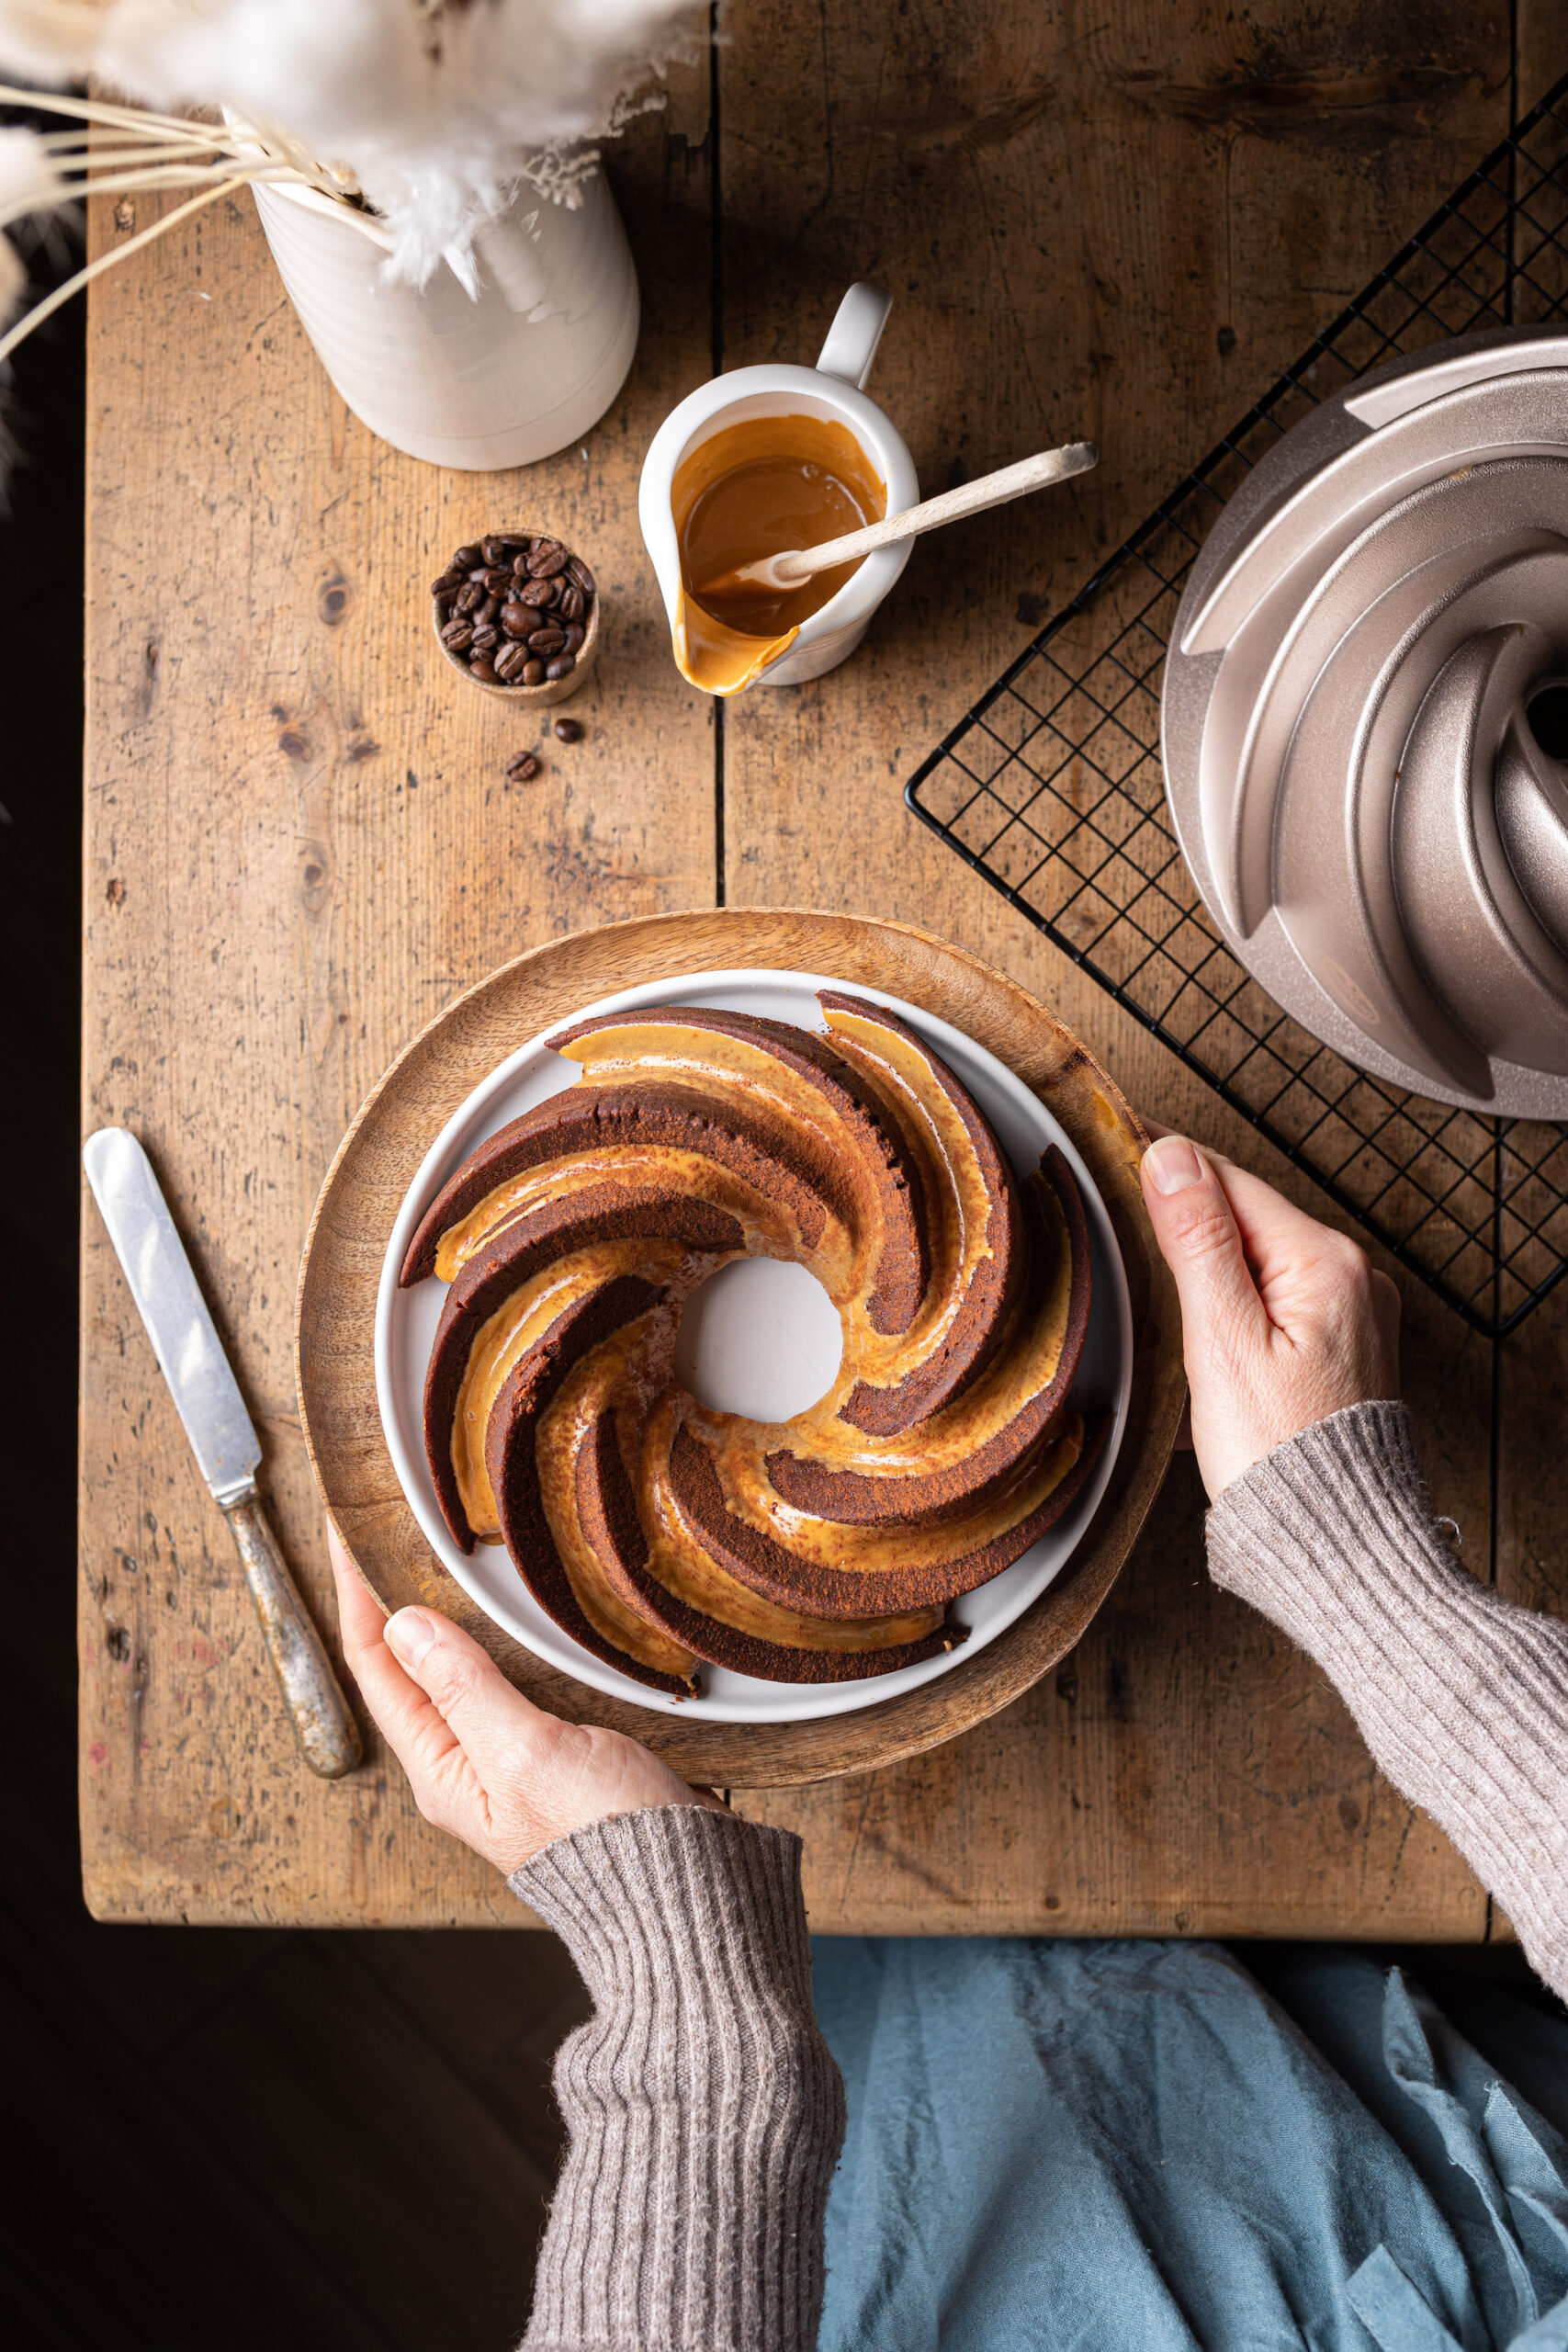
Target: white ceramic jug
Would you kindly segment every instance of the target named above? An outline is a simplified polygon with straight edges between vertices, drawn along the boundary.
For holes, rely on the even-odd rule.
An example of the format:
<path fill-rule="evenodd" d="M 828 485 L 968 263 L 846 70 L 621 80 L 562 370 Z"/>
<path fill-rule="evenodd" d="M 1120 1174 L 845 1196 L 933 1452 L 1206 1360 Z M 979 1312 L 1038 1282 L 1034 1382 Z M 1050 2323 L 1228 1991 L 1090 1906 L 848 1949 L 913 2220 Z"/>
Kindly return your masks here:
<path fill-rule="evenodd" d="M 613 401 L 627 374 L 638 338 L 639 303 L 635 270 L 621 219 L 603 173 L 594 174 L 575 210 L 527 192 L 475 240 L 480 291 L 471 299 L 445 262 L 423 289 L 385 281 L 386 237 L 378 223 L 309 187 L 254 183 L 256 208 L 284 285 L 330 378 L 355 415 L 383 440 L 418 458 L 463 469 L 495 469 L 533 463 L 586 435 Z"/>
<path fill-rule="evenodd" d="M 648 451 L 639 482 L 639 524 L 674 630 L 681 595 L 680 557 L 671 501 L 675 472 L 687 456 L 722 428 L 756 417 L 804 413 L 844 424 L 860 442 L 886 487 L 886 514 L 894 514 L 919 502 L 919 491 L 913 461 L 899 432 L 863 391 L 892 301 L 888 294 L 862 282 L 850 288 L 839 309 L 815 368 L 783 364 L 754 365 L 718 376 L 681 402 L 660 426 Z M 843 662 L 859 644 L 874 611 L 901 575 L 914 543 L 908 541 L 872 552 L 831 599 L 803 622 L 788 649 L 759 673 L 755 684 L 795 684 L 819 676 Z"/>

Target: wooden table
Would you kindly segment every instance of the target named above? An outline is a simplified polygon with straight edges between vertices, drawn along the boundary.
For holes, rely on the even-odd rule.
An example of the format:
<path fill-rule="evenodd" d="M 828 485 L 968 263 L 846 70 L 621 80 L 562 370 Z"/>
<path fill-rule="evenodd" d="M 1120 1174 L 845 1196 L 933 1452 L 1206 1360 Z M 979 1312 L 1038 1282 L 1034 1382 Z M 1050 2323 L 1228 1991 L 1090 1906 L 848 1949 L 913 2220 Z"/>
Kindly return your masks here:
<path fill-rule="evenodd" d="M 612 160 L 643 277 L 645 332 L 629 384 L 584 447 L 503 480 L 435 471 L 375 442 L 330 390 L 274 274 L 249 201 L 220 205 L 96 285 L 91 311 L 85 1124 L 125 1122 L 147 1139 L 197 1258 L 266 1445 L 265 1483 L 287 1550 L 321 1622 L 331 1622 L 321 1518 L 307 1475 L 290 1368 L 295 1273 L 312 1199 L 350 1115 L 397 1048 L 453 994 L 523 947 L 585 923 L 718 902 L 844 909 L 910 919 L 983 955 L 1057 1009 L 1147 1113 L 1209 1136 L 1320 1210 L 1322 1201 L 905 811 L 903 779 L 1038 623 L 1410 232 L 1558 71 L 1568 0 L 1521 0 L 1515 53 L 1502 0 L 1333 0 L 1319 11 L 1123 0 L 1091 15 L 1027 0 L 867 0 L 852 10 L 735 0 L 716 67 L 676 75 L 668 112 L 638 122 Z M 964 1739 L 878 1775 L 737 1802 L 806 1834 L 812 1921 L 822 1930 L 1283 1934 L 1482 1939 L 1502 1923 L 1444 1838 L 1380 1778 L 1325 1680 L 1260 1619 L 1203 1580 L 1201 1488 L 1183 1459 L 1090 1634 L 1043 1685 Z M 321 1784 L 301 1767 L 225 1526 L 205 1493 L 91 1204 L 85 1205 L 81 1630 L 83 1829 L 87 1900 L 99 1917 L 231 1922 L 519 1924 L 525 1917 L 487 1869 L 423 1823 L 383 1750 L 345 1784 Z M 925 543 L 853 662 L 819 684 L 716 707 L 679 681 L 634 517 L 640 454 L 668 407 L 720 365 L 813 356 L 841 287 L 865 275 L 897 297 L 874 381 L 932 490 L 1067 436 L 1092 435 L 1106 454 L 1095 476 Z M 1439 1506 L 1462 1525 L 1468 1566 L 1519 1600 L 1564 1608 L 1568 1459 L 1551 1433 L 1568 1372 L 1568 1289 L 1495 1350 L 1406 1280 L 1407 1374 Z M 434 657 L 423 586 L 460 538 L 515 514 L 546 518 L 591 557 L 607 595 L 604 656 L 578 703 L 588 734 L 521 788 L 502 775 L 525 729 Z"/>

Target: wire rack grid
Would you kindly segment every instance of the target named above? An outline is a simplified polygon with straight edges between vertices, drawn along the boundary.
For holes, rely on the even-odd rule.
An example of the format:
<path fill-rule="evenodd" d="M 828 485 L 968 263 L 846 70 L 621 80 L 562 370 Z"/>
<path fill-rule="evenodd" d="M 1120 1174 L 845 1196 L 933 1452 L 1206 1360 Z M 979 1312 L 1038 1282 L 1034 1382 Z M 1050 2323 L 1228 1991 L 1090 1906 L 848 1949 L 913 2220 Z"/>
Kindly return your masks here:
<path fill-rule="evenodd" d="M 916 772 L 905 793 L 913 812 L 1479 1331 L 1495 1338 L 1515 1329 L 1568 1272 L 1568 1134 L 1555 1125 L 1483 1117 L 1412 1095 L 1355 1069 L 1288 1017 L 1245 971 L 1208 917 L 1179 849 L 1166 804 L 1159 749 L 1160 674 L 1183 583 L 1206 532 L 1245 474 L 1295 421 L 1372 367 L 1433 341 L 1484 326 L 1568 320 L 1568 74 L 1048 625 Z"/>

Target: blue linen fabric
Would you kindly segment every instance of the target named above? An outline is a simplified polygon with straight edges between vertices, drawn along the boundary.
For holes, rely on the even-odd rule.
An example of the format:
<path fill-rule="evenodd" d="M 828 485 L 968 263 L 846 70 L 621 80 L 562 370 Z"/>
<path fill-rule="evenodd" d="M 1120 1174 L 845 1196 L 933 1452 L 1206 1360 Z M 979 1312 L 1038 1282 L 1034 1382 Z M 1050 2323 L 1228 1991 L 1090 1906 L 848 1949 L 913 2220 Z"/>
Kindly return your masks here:
<path fill-rule="evenodd" d="M 1224 1947 L 1162 1941 L 818 1939 L 814 1944 L 815 2006 L 847 2086 L 850 2126 L 827 2220 L 828 2287 L 818 2352 L 1254 2352 L 1300 2346 L 1339 2352 L 1568 2352 L 1568 2142 L 1543 2109 L 1568 2111 L 1568 2023 L 1497 1995 L 1484 2058 L 1407 1973 L 1351 1948 L 1298 1948 L 1272 1969 L 1271 1993 Z M 1501 2076 L 1498 2044 L 1542 2087 L 1539 2105 Z"/>

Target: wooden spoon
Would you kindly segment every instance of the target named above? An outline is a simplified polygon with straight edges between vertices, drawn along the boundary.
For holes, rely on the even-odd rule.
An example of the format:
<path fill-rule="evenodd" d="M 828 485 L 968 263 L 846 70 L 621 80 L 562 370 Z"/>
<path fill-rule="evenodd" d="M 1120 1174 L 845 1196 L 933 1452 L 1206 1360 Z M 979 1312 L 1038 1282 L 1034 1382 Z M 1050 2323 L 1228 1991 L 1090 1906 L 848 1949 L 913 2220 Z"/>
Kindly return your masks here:
<path fill-rule="evenodd" d="M 1000 504 L 1092 469 L 1099 462 L 1097 446 L 1082 441 L 1032 457 L 875 523 L 808 548 L 784 551 L 724 571 L 694 589 L 698 601 L 752 592 L 760 596 L 775 595 L 822 571 L 857 560 L 877 548 Z"/>

